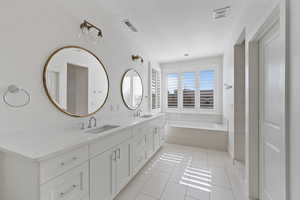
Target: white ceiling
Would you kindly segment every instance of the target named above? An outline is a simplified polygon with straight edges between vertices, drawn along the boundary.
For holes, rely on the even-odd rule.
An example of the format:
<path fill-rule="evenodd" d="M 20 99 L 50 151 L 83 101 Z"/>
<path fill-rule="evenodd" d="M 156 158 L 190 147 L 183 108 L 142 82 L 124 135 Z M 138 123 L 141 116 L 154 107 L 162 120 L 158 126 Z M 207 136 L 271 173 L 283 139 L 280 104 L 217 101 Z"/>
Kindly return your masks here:
<path fill-rule="evenodd" d="M 233 25 L 240 15 L 242 0 L 110 0 L 108 1 L 100 0 L 101 6 L 111 11 L 114 17 L 121 21 L 128 18 L 137 28 L 139 32 L 134 34 L 138 42 L 145 46 L 148 54 L 154 59 L 160 62 L 166 62 L 178 60 L 187 59 L 184 55 L 186 52 L 190 55 L 188 59 L 223 54 L 226 41 L 230 35 Z M 231 6 L 231 13 L 228 18 L 215 21 L 212 17 L 212 10 L 227 6 Z"/>

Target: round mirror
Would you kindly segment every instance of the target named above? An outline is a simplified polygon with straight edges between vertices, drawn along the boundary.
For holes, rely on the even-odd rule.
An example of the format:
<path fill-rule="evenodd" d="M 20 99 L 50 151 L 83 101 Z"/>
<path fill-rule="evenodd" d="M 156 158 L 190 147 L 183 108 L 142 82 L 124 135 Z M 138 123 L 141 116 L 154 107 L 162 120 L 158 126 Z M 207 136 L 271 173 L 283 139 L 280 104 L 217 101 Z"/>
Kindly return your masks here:
<path fill-rule="evenodd" d="M 86 117 L 95 113 L 103 106 L 108 96 L 109 88 L 109 83 L 107 73 L 101 61 L 91 52 L 80 47 L 73 46 L 69 46 L 58 49 L 54 52 L 47 61 L 44 70 L 43 77 L 44 87 L 49 98 L 56 107 L 63 112 L 71 116 L 78 117 Z"/>
<path fill-rule="evenodd" d="M 129 69 L 123 76 L 121 86 L 121 92 L 123 100 L 125 104 L 130 110 L 134 110 L 138 108 L 141 105 L 143 97 L 143 87 L 142 80 L 139 74 L 136 70 L 132 69 Z"/>

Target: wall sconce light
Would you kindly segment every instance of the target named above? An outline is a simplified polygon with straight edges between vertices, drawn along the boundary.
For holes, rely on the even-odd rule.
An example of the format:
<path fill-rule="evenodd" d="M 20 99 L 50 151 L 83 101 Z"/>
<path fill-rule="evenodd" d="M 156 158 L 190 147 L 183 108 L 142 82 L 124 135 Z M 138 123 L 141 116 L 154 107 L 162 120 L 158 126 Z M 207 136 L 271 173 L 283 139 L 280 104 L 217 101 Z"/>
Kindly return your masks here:
<path fill-rule="evenodd" d="M 81 31 L 80 34 L 80 38 L 82 34 L 86 35 L 91 34 L 91 37 L 94 42 L 97 43 L 98 40 L 103 37 L 102 30 L 96 26 L 85 20 L 84 21 L 80 26 Z"/>
<path fill-rule="evenodd" d="M 142 64 L 144 61 L 144 60 L 141 56 L 137 55 L 132 55 L 132 59 L 133 61 L 140 60 Z"/>

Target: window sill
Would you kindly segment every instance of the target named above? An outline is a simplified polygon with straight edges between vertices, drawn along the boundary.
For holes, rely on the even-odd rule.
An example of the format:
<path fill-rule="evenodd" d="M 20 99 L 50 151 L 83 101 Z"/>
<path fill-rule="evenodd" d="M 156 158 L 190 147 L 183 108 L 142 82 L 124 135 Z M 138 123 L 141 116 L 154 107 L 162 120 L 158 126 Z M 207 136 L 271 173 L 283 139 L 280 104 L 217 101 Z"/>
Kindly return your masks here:
<path fill-rule="evenodd" d="M 165 113 L 184 114 L 191 114 L 200 115 L 198 114 L 202 115 L 200 114 L 209 115 L 222 115 L 222 113 L 215 111 L 183 111 L 171 110 L 167 110 L 163 112 Z"/>

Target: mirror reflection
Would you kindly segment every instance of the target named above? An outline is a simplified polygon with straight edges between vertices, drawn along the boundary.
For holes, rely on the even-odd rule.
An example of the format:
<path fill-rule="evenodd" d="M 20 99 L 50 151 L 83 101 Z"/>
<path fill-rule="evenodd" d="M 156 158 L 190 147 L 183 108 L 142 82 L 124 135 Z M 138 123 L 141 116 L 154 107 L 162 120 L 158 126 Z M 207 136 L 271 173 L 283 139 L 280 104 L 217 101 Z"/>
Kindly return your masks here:
<path fill-rule="evenodd" d="M 140 76 L 136 70 L 133 69 L 129 69 L 124 75 L 122 80 L 122 84 L 121 89 L 123 100 L 125 104 L 129 109 L 134 110 L 138 108 L 142 102 L 143 94 L 143 89 L 142 80 Z"/>
<path fill-rule="evenodd" d="M 72 116 L 79 117 L 85 117 L 93 114 L 99 110 L 104 104 L 108 95 L 109 86 L 108 77 L 104 67 L 100 60 L 91 52 L 83 48 L 73 46 L 75 47 L 65 47 L 55 51 L 47 61 L 44 71 L 44 84 L 47 94 L 54 105 L 63 112 Z"/>

